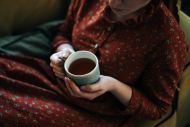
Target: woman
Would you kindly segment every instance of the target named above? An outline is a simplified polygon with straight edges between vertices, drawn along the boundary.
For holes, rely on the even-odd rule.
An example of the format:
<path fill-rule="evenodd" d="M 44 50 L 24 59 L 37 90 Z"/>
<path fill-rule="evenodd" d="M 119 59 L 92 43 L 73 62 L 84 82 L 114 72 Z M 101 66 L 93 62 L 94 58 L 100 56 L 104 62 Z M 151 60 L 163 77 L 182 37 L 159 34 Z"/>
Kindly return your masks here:
<path fill-rule="evenodd" d="M 17 57 L 1 55 L 0 60 L 0 65 L 1 69 L 0 74 L 0 122 L 5 126 L 38 126 L 43 127 L 47 126 L 60 127 L 75 126 L 87 127 L 98 126 L 102 127 L 135 126 L 136 120 L 143 119 L 158 119 L 167 112 L 167 110 L 171 105 L 173 98 L 187 58 L 187 45 L 184 39 L 184 36 L 177 23 L 171 14 L 160 0 L 111 0 L 107 1 L 103 0 L 72 0 L 66 21 L 60 28 L 60 31 L 53 41 L 53 47 L 57 53 L 51 55 L 51 64 L 52 70 L 45 61 L 29 57 Z M 100 64 L 101 77 L 97 83 L 79 87 L 72 81 L 65 76 L 62 67 L 64 62 L 59 57 L 67 57 L 76 50 L 88 50 L 94 52 L 98 57 Z M 95 46 L 98 49 L 94 50 Z"/>

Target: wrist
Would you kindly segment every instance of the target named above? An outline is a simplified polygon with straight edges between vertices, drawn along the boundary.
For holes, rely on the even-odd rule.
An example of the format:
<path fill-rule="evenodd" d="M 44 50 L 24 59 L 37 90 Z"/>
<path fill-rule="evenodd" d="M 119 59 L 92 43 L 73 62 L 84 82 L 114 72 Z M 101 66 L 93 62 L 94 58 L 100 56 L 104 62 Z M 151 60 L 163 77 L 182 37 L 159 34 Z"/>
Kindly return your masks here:
<path fill-rule="evenodd" d="M 114 93 L 116 91 L 117 87 L 117 83 L 118 81 L 114 78 L 110 77 L 110 81 L 111 79 L 110 84 L 109 92 Z"/>
<path fill-rule="evenodd" d="M 116 80 L 112 83 L 115 83 L 112 85 L 112 89 L 110 89 L 110 91 L 117 99 L 118 97 L 118 101 L 119 99 L 121 103 L 122 102 L 126 107 L 128 103 L 131 98 L 132 94 L 132 88 L 126 84 L 123 83 L 118 80 L 114 79 Z"/>

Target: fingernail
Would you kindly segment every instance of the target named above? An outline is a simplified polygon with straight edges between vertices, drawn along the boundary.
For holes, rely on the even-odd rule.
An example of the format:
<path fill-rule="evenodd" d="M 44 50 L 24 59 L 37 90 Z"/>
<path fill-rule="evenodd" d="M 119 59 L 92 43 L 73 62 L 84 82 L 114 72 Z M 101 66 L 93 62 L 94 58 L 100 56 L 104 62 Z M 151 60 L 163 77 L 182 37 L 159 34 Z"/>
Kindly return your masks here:
<path fill-rule="evenodd" d="M 64 80 L 67 81 L 67 77 L 64 77 Z"/>

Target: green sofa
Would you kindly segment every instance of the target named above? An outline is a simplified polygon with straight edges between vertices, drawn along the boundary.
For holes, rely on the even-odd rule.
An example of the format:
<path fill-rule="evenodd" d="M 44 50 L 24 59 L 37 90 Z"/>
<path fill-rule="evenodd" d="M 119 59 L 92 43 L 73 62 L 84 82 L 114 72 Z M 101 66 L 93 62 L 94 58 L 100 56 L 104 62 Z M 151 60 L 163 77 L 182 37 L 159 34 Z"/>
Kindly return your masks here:
<path fill-rule="evenodd" d="M 5 37 L 9 37 L 19 33 L 25 32 L 30 30 L 41 24 L 52 21 L 61 20 L 59 19 L 64 19 L 68 5 L 70 0 L 13 0 L 15 1 L 9 0 L 0 0 L 0 45 L 2 44 L 1 39 Z M 156 126 L 163 127 L 183 127 L 188 123 L 190 123 L 190 111 L 189 109 L 190 105 L 189 101 L 190 102 L 188 98 L 190 97 L 190 66 L 189 64 L 184 71 L 180 84 L 180 91 L 177 97 L 177 101 L 174 103 L 178 105 L 177 109 L 168 111 L 168 115 L 167 113 L 162 119 L 155 121 L 144 121 L 140 122 L 138 126 L 141 127 L 152 127 Z M 184 16 L 181 12 L 180 18 L 180 22 L 183 28 L 190 43 L 190 38 L 189 31 L 186 26 L 186 24 L 190 24 L 190 20 L 183 18 Z"/>
<path fill-rule="evenodd" d="M 10 35 L 18 32 L 27 30 L 37 25 L 41 24 L 45 22 L 64 18 L 68 6 L 69 0 L 13 0 L 15 1 L 9 0 L 0 0 L 0 36 L 6 35 Z"/>
<path fill-rule="evenodd" d="M 51 43 L 50 45 L 53 35 L 53 31 L 59 23 L 64 22 L 61 20 L 63 20 L 67 12 L 67 10 L 70 0 L 28 0 L 30 1 L 24 0 L 18 0 L 14 1 L 8 0 L 0 0 L 0 52 L 7 53 L 13 55 L 23 55 L 23 54 L 27 55 L 41 58 L 46 59 L 48 59 L 52 52 L 51 49 Z"/>

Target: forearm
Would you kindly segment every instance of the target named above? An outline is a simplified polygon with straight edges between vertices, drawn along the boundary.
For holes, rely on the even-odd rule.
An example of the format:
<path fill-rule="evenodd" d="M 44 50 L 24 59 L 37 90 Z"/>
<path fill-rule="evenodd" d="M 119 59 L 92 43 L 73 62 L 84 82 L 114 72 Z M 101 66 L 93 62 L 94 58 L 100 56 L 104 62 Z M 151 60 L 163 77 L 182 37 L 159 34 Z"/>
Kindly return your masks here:
<path fill-rule="evenodd" d="M 117 97 L 120 102 L 126 106 L 127 106 L 127 105 L 131 98 L 132 94 L 132 88 L 129 86 L 117 80 L 114 80 L 113 87 L 113 89 L 111 91 L 112 94 Z"/>

